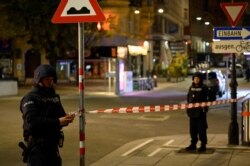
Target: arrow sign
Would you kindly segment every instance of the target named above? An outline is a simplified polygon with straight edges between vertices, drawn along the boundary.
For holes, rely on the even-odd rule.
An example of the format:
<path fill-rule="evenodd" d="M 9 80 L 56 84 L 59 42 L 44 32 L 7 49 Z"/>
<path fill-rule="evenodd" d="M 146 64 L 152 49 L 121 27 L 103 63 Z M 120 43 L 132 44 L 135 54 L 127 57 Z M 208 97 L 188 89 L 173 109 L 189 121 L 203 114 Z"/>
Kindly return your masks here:
<path fill-rule="evenodd" d="M 214 39 L 227 40 L 235 40 L 250 39 L 250 27 L 215 27 L 214 30 Z"/>
<path fill-rule="evenodd" d="M 52 19 L 52 23 L 69 23 L 88 22 L 100 22 L 105 20 L 105 17 L 100 8 L 96 0 L 61 0 L 61 1 Z"/>
<path fill-rule="evenodd" d="M 248 4 L 247 2 L 241 2 L 237 3 L 220 3 L 220 5 L 223 11 L 227 17 L 231 25 L 232 26 L 236 26 L 242 15 L 246 8 Z"/>

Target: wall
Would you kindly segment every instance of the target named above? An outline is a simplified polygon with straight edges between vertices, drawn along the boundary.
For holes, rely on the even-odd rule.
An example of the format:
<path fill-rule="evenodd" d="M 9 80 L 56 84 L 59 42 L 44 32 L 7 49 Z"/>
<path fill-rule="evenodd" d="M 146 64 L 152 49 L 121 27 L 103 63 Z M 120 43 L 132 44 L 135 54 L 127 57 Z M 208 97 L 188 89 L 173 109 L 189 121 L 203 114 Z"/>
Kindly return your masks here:
<path fill-rule="evenodd" d="M 5 80 L 1 80 L 0 83 L 0 96 L 16 95 L 18 94 L 17 81 Z"/>

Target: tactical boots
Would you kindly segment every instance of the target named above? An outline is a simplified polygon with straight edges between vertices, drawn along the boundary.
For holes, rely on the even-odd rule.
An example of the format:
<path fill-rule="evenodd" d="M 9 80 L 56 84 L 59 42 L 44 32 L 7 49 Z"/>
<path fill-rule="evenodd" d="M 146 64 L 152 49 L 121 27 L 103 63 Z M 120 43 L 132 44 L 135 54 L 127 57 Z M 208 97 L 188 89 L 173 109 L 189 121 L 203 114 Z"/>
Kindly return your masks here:
<path fill-rule="evenodd" d="M 198 152 L 205 152 L 206 150 L 206 144 L 201 144 L 200 149 L 199 147 Z"/>
<path fill-rule="evenodd" d="M 196 149 L 196 145 L 192 144 L 185 148 L 186 151 L 195 151 Z"/>

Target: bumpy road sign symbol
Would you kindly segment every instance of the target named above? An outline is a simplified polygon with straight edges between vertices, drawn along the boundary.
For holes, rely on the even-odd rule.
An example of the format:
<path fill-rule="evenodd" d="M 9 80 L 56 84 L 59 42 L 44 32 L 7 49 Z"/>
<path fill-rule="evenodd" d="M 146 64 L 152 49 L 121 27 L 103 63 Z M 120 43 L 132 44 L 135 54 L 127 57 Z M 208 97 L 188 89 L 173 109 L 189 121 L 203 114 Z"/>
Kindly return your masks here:
<path fill-rule="evenodd" d="M 52 22 L 55 23 L 69 23 L 88 22 L 100 22 L 105 20 L 105 17 L 101 10 L 101 9 L 96 1 L 97 0 L 61 0 L 61 2 L 58 7 L 52 19 Z"/>

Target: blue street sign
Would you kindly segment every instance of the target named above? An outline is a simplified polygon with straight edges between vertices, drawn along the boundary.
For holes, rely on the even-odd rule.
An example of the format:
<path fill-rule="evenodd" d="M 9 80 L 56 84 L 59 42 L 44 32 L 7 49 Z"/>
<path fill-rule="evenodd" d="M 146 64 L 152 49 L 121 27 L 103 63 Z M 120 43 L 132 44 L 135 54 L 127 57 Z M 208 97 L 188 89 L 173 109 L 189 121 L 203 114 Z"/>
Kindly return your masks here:
<path fill-rule="evenodd" d="M 215 27 L 214 30 L 214 39 L 225 40 L 246 40 L 250 39 L 250 27 Z"/>

